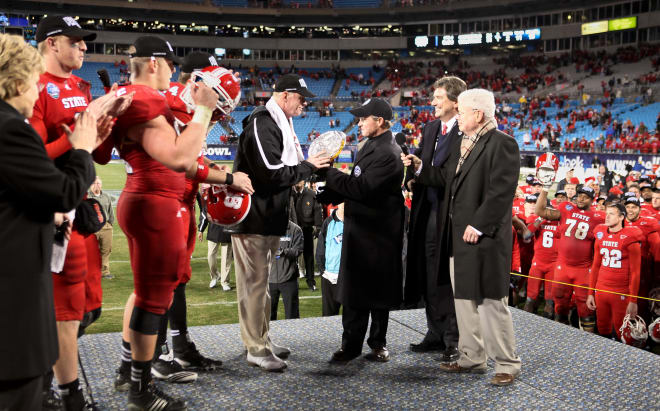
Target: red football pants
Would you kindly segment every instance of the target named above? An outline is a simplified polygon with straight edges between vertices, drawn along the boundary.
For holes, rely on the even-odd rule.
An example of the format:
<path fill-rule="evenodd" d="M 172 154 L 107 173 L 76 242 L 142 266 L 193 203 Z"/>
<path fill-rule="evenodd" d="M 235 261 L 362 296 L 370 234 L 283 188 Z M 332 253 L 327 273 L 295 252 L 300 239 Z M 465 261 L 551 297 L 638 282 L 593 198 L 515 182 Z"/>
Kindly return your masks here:
<path fill-rule="evenodd" d="M 569 266 L 561 262 L 558 262 L 554 272 L 554 280 L 557 281 L 582 286 L 582 287 L 575 287 L 568 285 L 553 283 L 552 290 L 552 294 L 555 304 L 555 312 L 560 315 L 568 315 L 571 307 L 571 298 L 574 295 L 579 317 L 583 318 L 591 316 L 595 313 L 588 309 L 586 305 L 588 290 L 584 287 L 588 287 L 589 275 L 590 268 L 586 267 L 577 267 Z"/>
<path fill-rule="evenodd" d="M 541 283 L 544 287 L 544 295 L 546 300 L 552 300 L 552 282 L 543 280 L 553 280 L 555 265 L 554 263 L 548 264 L 540 264 L 536 261 L 534 261 L 530 269 L 527 284 L 527 297 L 533 300 L 537 299 L 540 291 Z"/>
<path fill-rule="evenodd" d="M 67 247 L 65 260 L 63 268 L 60 273 L 53 273 L 53 286 L 56 321 L 70 321 L 81 320 L 85 311 L 85 280 L 87 273 L 87 253 L 84 236 L 75 230 L 73 230 Z"/>
<path fill-rule="evenodd" d="M 85 278 L 85 293 L 86 297 L 85 312 L 89 312 L 101 307 L 103 293 L 101 283 L 102 272 L 101 269 L 101 255 L 97 238 L 93 233 L 85 238 L 85 242 L 87 254 L 87 275 Z"/>
<path fill-rule="evenodd" d="M 117 211 L 119 224 L 127 238 L 132 271 L 134 279 L 134 289 L 136 296 L 135 306 L 149 312 L 160 315 L 165 314 L 171 303 L 174 290 L 179 283 L 183 267 L 187 262 L 181 209 L 184 205 L 177 199 L 150 194 L 138 194 L 122 192 L 118 202 Z"/>
<path fill-rule="evenodd" d="M 623 322 L 626 312 L 628 304 L 628 298 L 617 294 L 602 292 L 596 292 L 595 297 L 598 333 L 609 338 L 613 327 L 619 340 L 621 337 L 620 332 L 620 328 Z M 610 290 L 627 293 L 626 290 Z M 595 287 L 601 289 L 600 285 Z"/>
<path fill-rule="evenodd" d="M 194 207 L 193 208 L 186 204 L 181 208 L 182 216 L 182 221 L 184 229 L 184 240 L 186 244 L 186 264 L 182 273 L 180 282 L 184 284 L 190 282 L 192 270 L 191 265 L 191 259 L 195 248 L 197 231 L 197 227 L 195 221 L 195 216 Z"/>

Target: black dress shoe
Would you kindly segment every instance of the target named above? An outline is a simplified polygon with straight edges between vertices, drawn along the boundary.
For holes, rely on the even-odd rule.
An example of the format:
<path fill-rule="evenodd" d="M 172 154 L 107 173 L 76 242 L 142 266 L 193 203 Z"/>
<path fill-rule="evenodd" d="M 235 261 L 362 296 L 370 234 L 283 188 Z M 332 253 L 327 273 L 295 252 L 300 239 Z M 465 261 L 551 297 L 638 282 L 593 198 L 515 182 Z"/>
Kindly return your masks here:
<path fill-rule="evenodd" d="M 442 354 L 438 359 L 440 361 L 445 363 L 449 363 L 454 362 L 458 360 L 460 356 L 460 354 L 457 348 L 455 347 L 450 346 L 445 349 Z"/>
<path fill-rule="evenodd" d="M 365 355 L 365 359 L 376 362 L 388 362 L 390 358 L 389 352 L 386 347 L 381 347 L 383 348 L 374 349 L 369 353 Z"/>
<path fill-rule="evenodd" d="M 444 343 L 440 342 L 430 342 L 426 340 L 421 341 L 423 342 L 417 344 L 411 343 L 410 346 L 410 350 L 414 352 L 420 353 L 431 352 L 444 351 L 445 347 Z"/>
<path fill-rule="evenodd" d="M 333 354 L 329 362 L 335 364 L 345 364 L 361 355 L 361 352 L 351 352 L 347 351 L 342 347 L 337 351 Z"/>

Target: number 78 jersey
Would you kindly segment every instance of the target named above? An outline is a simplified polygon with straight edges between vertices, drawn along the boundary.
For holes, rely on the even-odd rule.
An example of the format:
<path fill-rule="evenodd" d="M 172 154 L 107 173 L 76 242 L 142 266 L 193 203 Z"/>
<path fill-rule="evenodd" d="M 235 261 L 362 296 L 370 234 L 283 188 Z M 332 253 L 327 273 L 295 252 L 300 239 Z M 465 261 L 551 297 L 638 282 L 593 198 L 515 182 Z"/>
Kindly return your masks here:
<path fill-rule="evenodd" d="M 570 266 L 579 267 L 590 267 L 593 260 L 594 229 L 600 224 L 605 223 L 601 214 L 593 210 L 581 210 L 575 205 L 567 201 L 558 206 L 561 216 L 557 235 L 560 239 L 558 255 L 558 261 Z"/>

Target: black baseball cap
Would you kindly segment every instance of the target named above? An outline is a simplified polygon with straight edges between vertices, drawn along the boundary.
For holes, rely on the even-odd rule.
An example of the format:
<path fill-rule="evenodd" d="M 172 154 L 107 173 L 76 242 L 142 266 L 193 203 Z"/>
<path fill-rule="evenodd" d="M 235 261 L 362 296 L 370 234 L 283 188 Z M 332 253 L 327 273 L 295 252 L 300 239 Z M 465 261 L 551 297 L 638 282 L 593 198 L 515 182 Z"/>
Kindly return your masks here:
<path fill-rule="evenodd" d="M 156 36 L 141 36 L 134 42 L 135 52 L 130 57 L 159 57 L 167 59 L 178 65 L 180 62 L 180 58 L 176 56 L 170 43 Z"/>
<path fill-rule="evenodd" d="M 623 195 L 624 198 L 633 197 L 637 197 L 637 194 L 633 192 L 625 192 Z"/>
<path fill-rule="evenodd" d="M 67 16 L 50 16 L 42 19 L 38 25 L 35 37 L 37 42 L 41 42 L 52 36 L 60 35 L 64 35 L 68 37 L 79 37 L 86 41 L 92 41 L 96 39 L 97 35 L 96 33 L 82 29 L 78 22 L 73 17 Z"/>
<path fill-rule="evenodd" d="M 641 204 L 640 199 L 634 196 L 628 196 L 630 197 L 625 197 L 624 203 L 625 205 L 629 204 L 633 204 L 639 207 L 641 207 Z"/>
<path fill-rule="evenodd" d="M 381 98 L 371 98 L 366 101 L 359 107 L 353 109 L 348 112 L 357 117 L 365 117 L 372 116 L 381 117 L 386 120 L 391 120 L 393 116 L 392 108 L 388 102 Z"/>
<path fill-rule="evenodd" d="M 214 56 L 209 53 L 199 51 L 195 51 L 190 53 L 186 56 L 181 64 L 181 71 L 185 73 L 191 73 L 195 70 L 200 70 L 206 67 L 211 66 L 218 66 L 217 61 Z"/>
<path fill-rule="evenodd" d="M 560 196 L 560 195 L 568 197 L 567 196 L 567 194 L 565 190 L 558 190 L 557 192 L 556 190 L 555 197 Z"/>
<path fill-rule="evenodd" d="M 577 189 L 577 194 L 584 194 L 588 196 L 592 199 L 594 199 L 595 195 L 595 191 L 590 187 L 584 185 Z"/>
<path fill-rule="evenodd" d="M 538 196 L 534 194 L 530 194 L 525 197 L 525 201 L 529 203 L 536 203 L 538 199 Z"/>
<path fill-rule="evenodd" d="M 291 92 L 299 94 L 304 97 L 310 98 L 317 97 L 308 89 L 304 79 L 300 76 L 296 74 L 286 74 L 281 76 L 280 76 L 275 85 L 275 92 Z"/>
<path fill-rule="evenodd" d="M 534 182 L 535 178 L 536 177 L 532 174 L 528 174 L 525 180 L 527 184 L 532 184 Z"/>
<path fill-rule="evenodd" d="M 534 179 L 532 183 L 532 186 L 541 185 L 541 186 L 543 185 L 540 180 L 536 179 Z"/>

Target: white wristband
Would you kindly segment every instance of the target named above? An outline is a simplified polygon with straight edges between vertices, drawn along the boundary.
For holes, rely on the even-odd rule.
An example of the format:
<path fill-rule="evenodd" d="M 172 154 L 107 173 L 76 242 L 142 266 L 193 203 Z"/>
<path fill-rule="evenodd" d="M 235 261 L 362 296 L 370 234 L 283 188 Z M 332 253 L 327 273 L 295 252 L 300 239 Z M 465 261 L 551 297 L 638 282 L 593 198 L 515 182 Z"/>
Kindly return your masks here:
<path fill-rule="evenodd" d="M 191 121 L 202 125 L 202 127 L 206 130 L 210 122 L 213 111 L 212 109 L 205 106 L 198 105 L 195 110 L 195 112 Z"/>

